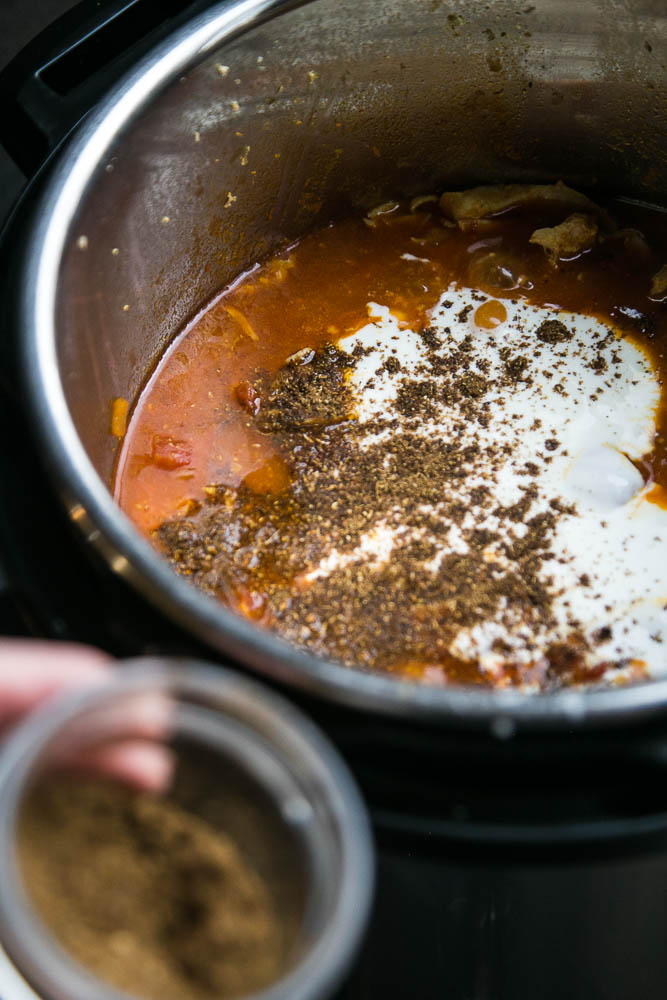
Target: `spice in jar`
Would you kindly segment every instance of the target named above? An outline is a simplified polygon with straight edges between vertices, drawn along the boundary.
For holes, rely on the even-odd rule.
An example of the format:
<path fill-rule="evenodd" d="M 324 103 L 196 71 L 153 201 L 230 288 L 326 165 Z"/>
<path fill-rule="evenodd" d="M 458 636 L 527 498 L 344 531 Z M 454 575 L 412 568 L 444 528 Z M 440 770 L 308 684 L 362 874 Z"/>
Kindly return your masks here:
<path fill-rule="evenodd" d="M 245 996 L 266 987 L 277 979 L 285 965 L 284 938 L 272 895 L 264 879 L 248 865 L 237 845 L 227 835 L 168 799 L 133 790 L 115 783 L 59 774 L 35 785 L 26 797 L 19 823 L 18 850 L 25 886 L 43 922 L 70 956 L 113 987 L 147 1000 L 217 1000 Z"/>

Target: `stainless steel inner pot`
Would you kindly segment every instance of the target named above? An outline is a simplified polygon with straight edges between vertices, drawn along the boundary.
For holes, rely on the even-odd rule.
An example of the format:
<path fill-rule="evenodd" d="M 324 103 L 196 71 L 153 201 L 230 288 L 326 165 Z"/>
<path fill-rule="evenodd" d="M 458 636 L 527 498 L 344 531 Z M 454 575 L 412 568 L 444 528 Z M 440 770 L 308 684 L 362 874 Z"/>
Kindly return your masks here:
<path fill-rule="evenodd" d="M 103 553 L 111 567 L 193 634 L 260 671 L 341 702 L 384 712 L 487 724 L 507 717 L 530 726 L 617 720 L 667 707 L 667 680 L 616 691 L 539 696 L 419 687 L 313 659 L 234 615 L 173 574 L 113 503 L 109 490 L 118 443 L 110 433 L 110 403 L 116 397 L 134 398 L 172 336 L 214 293 L 258 259 L 317 225 L 345 212 L 359 212 L 385 199 L 483 182 L 563 179 L 573 185 L 660 203 L 667 193 L 666 104 L 667 15 L 662 0 L 536 0 L 533 4 L 493 0 L 484 4 L 447 0 L 317 0 L 305 3 L 247 0 L 234 6 L 217 4 L 159 47 L 89 116 L 57 160 L 33 227 L 22 279 L 21 321 L 28 392 L 41 438 L 72 518 Z"/>

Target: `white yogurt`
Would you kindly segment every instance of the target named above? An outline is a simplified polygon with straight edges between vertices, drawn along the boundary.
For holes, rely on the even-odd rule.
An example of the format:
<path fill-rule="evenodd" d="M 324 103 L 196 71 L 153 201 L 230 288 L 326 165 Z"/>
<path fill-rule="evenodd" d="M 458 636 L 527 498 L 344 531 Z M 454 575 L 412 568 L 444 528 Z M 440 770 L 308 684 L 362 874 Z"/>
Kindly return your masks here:
<path fill-rule="evenodd" d="M 552 643 L 563 642 L 576 631 L 590 641 L 588 663 L 638 659 L 656 676 L 667 673 L 667 573 L 667 512 L 647 500 L 643 480 L 632 462 L 651 450 L 660 385 L 645 354 L 627 339 L 618 339 L 602 322 L 584 316 L 503 299 L 508 319 L 492 331 L 475 326 L 473 313 L 488 297 L 472 290 L 451 287 L 431 312 L 429 322 L 443 342 L 443 350 L 474 337 L 471 371 L 479 371 L 487 382 L 488 426 L 472 422 L 461 430 L 461 413 L 438 402 L 435 415 L 418 420 L 402 417 L 413 433 L 446 440 L 458 429 L 457 442 L 506 446 L 507 456 L 493 474 L 480 463 L 457 489 L 468 510 L 462 528 L 488 529 L 501 538 L 504 528 L 496 515 L 471 503 L 470 492 L 475 486 L 487 485 L 498 505 L 509 506 L 522 499 L 527 481 L 535 484 L 536 494 L 526 518 L 547 510 L 555 497 L 571 511 L 559 515 L 551 546 L 554 556 L 539 570 L 552 599 L 555 625 L 531 627 L 505 610 L 493 619 L 460 630 L 450 648 L 453 654 L 476 660 L 493 676 L 509 658 L 529 664 Z M 427 347 L 417 331 L 407 329 L 381 304 L 369 303 L 369 323 L 337 344 L 345 352 L 363 347 L 349 380 L 356 400 L 356 417 L 362 426 L 381 416 L 396 417 L 396 397 L 405 378 L 417 377 L 427 364 Z M 366 533 L 355 550 L 342 556 L 334 550 L 309 575 L 310 580 L 325 576 L 351 562 L 386 563 L 394 550 L 415 535 L 383 520 Z M 453 524 L 438 540 L 439 552 L 424 567 L 436 574 L 445 555 L 468 550 L 459 526 Z M 573 336 L 563 343 L 545 344 L 535 336 L 541 323 L 555 319 L 562 321 Z M 526 358 L 525 381 L 506 382 L 503 351 Z M 391 356 L 401 362 L 399 373 L 382 367 Z M 362 447 L 379 439 L 370 429 Z M 424 512 L 438 517 L 438 505 L 430 505 Z M 527 462 L 534 470 L 527 480 Z M 507 651 L 498 653 L 498 639 Z M 397 432 L 382 430 L 380 438 Z M 500 559 L 497 544 L 491 555 Z M 512 528 L 520 536 L 521 524 Z"/>

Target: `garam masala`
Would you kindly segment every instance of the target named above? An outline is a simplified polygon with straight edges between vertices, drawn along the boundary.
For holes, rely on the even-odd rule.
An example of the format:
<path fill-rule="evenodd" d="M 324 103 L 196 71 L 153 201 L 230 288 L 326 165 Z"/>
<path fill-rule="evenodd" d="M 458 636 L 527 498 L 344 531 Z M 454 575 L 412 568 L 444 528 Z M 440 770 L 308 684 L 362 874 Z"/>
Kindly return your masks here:
<path fill-rule="evenodd" d="M 248 995 L 274 982 L 284 967 L 284 945 L 278 917 L 267 883 L 250 868 L 233 842 L 213 826 L 170 801 L 108 781 L 61 775 L 39 783 L 28 794 L 20 818 L 18 844 L 20 861 L 27 890 L 41 918 L 68 953 L 102 980 L 123 991 L 150 1000 L 218 1000 Z"/>

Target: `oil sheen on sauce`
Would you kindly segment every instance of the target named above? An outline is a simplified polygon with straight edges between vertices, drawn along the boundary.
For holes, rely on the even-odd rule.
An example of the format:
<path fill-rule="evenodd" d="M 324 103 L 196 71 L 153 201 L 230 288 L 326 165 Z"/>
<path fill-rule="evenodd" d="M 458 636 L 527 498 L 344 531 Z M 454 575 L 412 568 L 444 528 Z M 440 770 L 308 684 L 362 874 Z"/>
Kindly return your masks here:
<path fill-rule="evenodd" d="M 240 613 L 323 656 L 432 684 L 466 683 L 540 691 L 568 684 L 623 683 L 659 673 L 667 581 L 661 582 L 667 466 L 663 344 L 667 335 L 664 300 L 650 294 L 651 278 L 664 264 L 666 217 L 660 212 L 618 201 L 608 207 L 617 226 L 591 249 L 555 263 L 528 239 L 535 229 L 560 223 L 564 213 L 544 204 L 452 227 L 429 202 L 412 212 L 400 202 L 370 220 L 344 219 L 309 235 L 235 281 L 184 330 L 161 359 L 134 408 L 117 468 L 116 498 L 137 526 L 193 581 Z M 340 417 L 270 425 L 267 406 L 286 367 L 296 394 L 310 371 L 352 404 Z M 350 497 L 336 484 L 335 465 L 363 490 L 377 483 L 356 523 Z M 325 505 L 304 506 L 304 494 L 318 482 L 336 507 L 324 515 Z M 332 531 L 329 548 L 315 518 Z M 491 582 L 480 586 L 480 567 Z"/>

